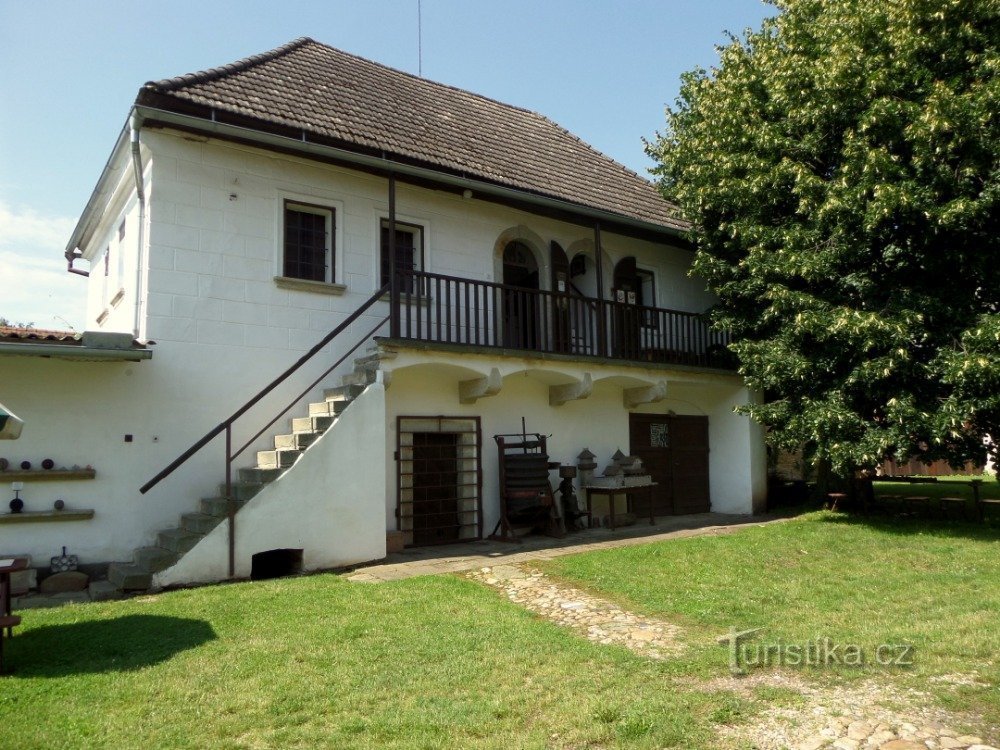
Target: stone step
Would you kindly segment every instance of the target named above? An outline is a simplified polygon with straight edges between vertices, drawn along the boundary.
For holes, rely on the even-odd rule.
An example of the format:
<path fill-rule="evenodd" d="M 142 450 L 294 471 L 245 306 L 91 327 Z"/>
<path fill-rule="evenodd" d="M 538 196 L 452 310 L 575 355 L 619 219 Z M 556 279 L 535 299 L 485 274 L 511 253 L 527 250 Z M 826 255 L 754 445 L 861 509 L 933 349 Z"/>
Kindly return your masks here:
<path fill-rule="evenodd" d="M 331 388 L 324 389 L 324 398 L 328 401 L 350 401 L 361 395 L 365 389 L 365 386 L 355 384 L 353 385 L 343 385 Z"/>
<path fill-rule="evenodd" d="M 136 549 L 134 552 L 134 563 L 139 566 L 155 573 L 165 569 L 176 563 L 179 558 L 178 553 L 172 551 L 159 546 L 150 546 Z"/>
<path fill-rule="evenodd" d="M 201 499 L 201 512 L 207 515 L 211 515 L 223 518 L 228 516 L 228 501 L 225 497 L 217 496 L 218 497 L 204 498 Z M 238 501 L 235 503 L 237 512 L 245 503 Z"/>
<path fill-rule="evenodd" d="M 124 591 L 141 591 L 148 590 L 152 584 L 152 573 L 147 569 L 134 563 L 124 563 L 114 562 L 109 565 L 108 572 L 108 580 L 117 588 Z"/>
<path fill-rule="evenodd" d="M 286 449 L 305 450 L 322 435 L 319 433 L 293 433 L 290 434 L 276 435 L 273 437 L 275 449 L 282 450 Z"/>
<path fill-rule="evenodd" d="M 360 369 L 342 376 L 341 380 L 341 384 L 345 386 L 356 385 L 366 387 L 376 381 L 377 373 L 377 368 L 372 369 Z"/>
<path fill-rule="evenodd" d="M 257 467 L 266 469 L 277 468 L 287 469 L 293 465 L 303 451 L 296 450 L 273 450 L 269 451 L 257 451 Z"/>
<path fill-rule="evenodd" d="M 343 413 L 351 402 L 344 400 L 339 401 L 332 401 L 314 402 L 309 405 L 309 417 L 326 416 L 338 416 Z"/>
<path fill-rule="evenodd" d="M 101 581 L 93 581 L 88 584 L 88 593 L 91 601 L 97 602 L 114 600 L 122 598 L 122 593 L 115 584 L 107 580 Z"/>
<path fill-rule="evenodd" d="M 304 417 L 294 418 L 291 420 L 292 433 L 306 433 L 313 432 L 323 434 L 334 422 L 336 417 L 327 415 L 327 416 Z"/>
<path fill-rule="evenodd" d="M 281 475 L 282 471 L 278 469 L 240 468 L 237 475 L 240 482 L 250 484 L 265 484 L 275 480 Z"/>
<path fill-rule="evenodd" d="M 180 554 L 184 554 L 195 546 L 205 535 L 196 533 L 180 528 L 175 528 L 161 531 L 157 535 L 157 545 Z"/>
<path fill-rule="evenodd" d="M 193 512 L 187 513 L 181 515 L 181 528 L 191 532 L 204 535 L 211 531 L 223 520 L 221 517 L 202 513 Z"/>
<path fill-rule="evenodd" d="M 234 498 L 241 503 L 248 501 L 258 494 L 267 485 L 259 483 L 239 482 L 234 482 L 231 487 L 231 490 Z M 219 496 L 225 497 L 226 493 L 226 487 L 224 483 L 219 485 Z"/>

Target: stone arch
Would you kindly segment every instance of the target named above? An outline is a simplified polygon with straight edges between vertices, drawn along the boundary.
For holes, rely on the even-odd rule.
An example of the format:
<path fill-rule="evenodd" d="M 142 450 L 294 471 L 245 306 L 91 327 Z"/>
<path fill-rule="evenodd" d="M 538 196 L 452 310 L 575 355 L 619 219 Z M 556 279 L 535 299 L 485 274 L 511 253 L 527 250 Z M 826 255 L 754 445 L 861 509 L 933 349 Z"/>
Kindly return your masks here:
<path fill-rule="evenodd" d="M 585 275 L 586 280 L 583 285 L 574 281 L 575 285 L 587 296 L 596 297 L 595 243 L 591 238 L 576 240 L 565 249 L 572 270 L 574 261 L 578 256 L 582 256 L 586 259 L 587 267 Z M 612 286 L 612 277 L 614 265 L 606 247 L 602 247 L 602 255 L 604 299 L 610 299 Z"/>
<path fill-rule="evenodd" d="M 507 229 L 500 233 L 494 245 L 493 257 L 494 273 L 493 279 L 497 283 L 503 283 L 503 261 L 504 251 L 508 244 L 515 241 L 521 242 L 530 249 L 538 264 L 539 278 L 539 285 L 542 290 L 549 290 L 550 284 L 551 270 L 547 243 L 534 231 L 523 225 L 518 225 Z"/>

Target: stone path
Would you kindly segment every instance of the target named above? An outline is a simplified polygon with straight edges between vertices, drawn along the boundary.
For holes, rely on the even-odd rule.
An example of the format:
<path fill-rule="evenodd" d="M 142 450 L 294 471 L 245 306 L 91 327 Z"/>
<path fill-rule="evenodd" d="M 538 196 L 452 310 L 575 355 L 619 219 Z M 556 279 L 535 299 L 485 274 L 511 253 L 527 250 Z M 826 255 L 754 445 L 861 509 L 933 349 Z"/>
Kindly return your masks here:
<path fill-rule="evenodd" d="M 966 734 L 953 726 L 959 718 L 933 706 L 932 695 L 919 690 L 901 689 L 881 681 L 874 680 L 844 685 L 825 686 L 808 683 L 796 674 L 784 672 L 763 672 L 745 677 L 724 678 L 702 683 L 701 688 L 728 689 L 747 694 L 761 685 L 789 688 L 799 693 L 804 700 L 799 704 L 768 709 L 754 723 L 723 726 L 719 736 L 740 747 L 748 746 L 761 750 L 945 750 L 964 748 L 968 750 L 998 750 L 977 736 Z"/>
<path fill-rule="evenodd" d="M 462 572 L 468 578 L 498 590 L 512 602 L 573 631 L 600 645 L 620 645 L 650 659 L 666 659 L 678 656 L 684 649 L 685 633 L 675 624 L 629 612 L 609 601 L 551 579 L 533 567 L 531 562 L 590 550 L 638 544 L 688 536 L 727 534 L 745 525 L 779 522 L 780 518 L 723 517 L 707 514 L 672 519 L 659 519 L 656 529 L 640 526 L 616 530 L 594 529 L 562 540 L 530 539 L 520 546 L 483 542 L 409 551 L 392 556 L 383 563 L 358 569 L 346 576 L 352 581 L 374 583 L 421 575 Z M 730 691 L 750 696 L 760 686 L 782 687 L 796 691 L 803 699 L 793 705 L 771 707 L 753 722 L 722 726 L 719 730 L 719 746 L 775 750 L 1000 750 L 976 736 L 960 732 L 955 725 L 975 725 L 975 717 L 959 717 L 935 708 L 931 694 L 876 681 L 825 686 L 808 682 L 795 671 L 759 671 L 744 677 L 727 677 L 691 683 L 694 690 Z M 949 675 L 931 679 L 953 684 L 955 688 L 979 683 L 977 675 Z M 1000 736 L 1000 728 L 992 727 L 989 734 Z"/>
<path fill-rule="evenodd" d="M 554 583 L 540 571 L 520 566 L 505 564 L 492 567 L 486 567 L 467 573 L 467 577 L 500 590 L 513 602 L 561 625 L 575 629 L 590 640 L 605 645 L 621 645 L 649 658 L 660 659 L 677 654 L 682 647 L 679 641 L 680 628 L 667 622 L 630 613 L 614 604 L 571 587 Z"/>

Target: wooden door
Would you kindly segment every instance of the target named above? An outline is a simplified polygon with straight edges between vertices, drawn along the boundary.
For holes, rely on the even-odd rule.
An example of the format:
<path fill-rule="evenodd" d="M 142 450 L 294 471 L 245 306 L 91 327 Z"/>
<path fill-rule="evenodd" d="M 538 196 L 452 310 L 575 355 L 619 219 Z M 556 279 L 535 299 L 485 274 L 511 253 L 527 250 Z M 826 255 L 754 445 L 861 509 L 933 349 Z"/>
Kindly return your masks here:
<path fill-rule="evenodd" d="M 630 454 L 641 457 L 653 481 L 658 485 L 653 493 L 654 511 L 657 515 L 675 515 L 706 512 L 710 509 L 708 452 L 708 417 L 643 414 L 630 414 Z"/>
<path fill-rule="evenodd" d="M 669 418 L 672 433 L 671 448 L 673 463 L 673 480 L 674 514 L 685 514 L 710 512 L 709 473 L 709 434 L 707 417 L 693 416 L 677 416 Z"/>

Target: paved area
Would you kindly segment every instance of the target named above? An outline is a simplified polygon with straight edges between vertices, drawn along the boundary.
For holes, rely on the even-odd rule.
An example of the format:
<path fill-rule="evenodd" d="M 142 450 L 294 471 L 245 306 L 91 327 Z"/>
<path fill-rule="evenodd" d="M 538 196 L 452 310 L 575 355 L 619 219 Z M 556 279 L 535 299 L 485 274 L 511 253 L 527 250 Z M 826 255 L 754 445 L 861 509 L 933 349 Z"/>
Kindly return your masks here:
<path fill-rule="evenodd" d="M 648 658 L 661 659 L 675 655 L 683 649 L 678 639 L 681 631 L 679 627 L 665 621 L 632 613 L 613 603 L 569 586 L 552 581 L 540 571 L 525 566 L 504 564 L 491 567 L 484 567 L 466 574 L 468 578 L 478 581 L 501 591 L 512 601 L 560 625 L 571 628 L 590 640 L 603 645 L 620 645 Z"/>
<path fill-rule="evenodd" d="M 640 520 L 635 525 L 616 529 L 598 528 L 575 532 L 559 539 L 538 535 L 527 536 L 521 543 L 483 541 L 409 549 L 390 555 L 382 562 L 357 568 L 345 576 L 351 581 L 375 583 L 418 576 L 461 572 L 502 563 L 511 565 L 593 550 L 633 545 L 689 536 L 727 534 L 740 528 L 782 521 L 784 517 L 762 515 L 757 516 L 704 513 L 682 516 L 657 517 L 655 525 L 650 526 L 647 520 Z"/>

